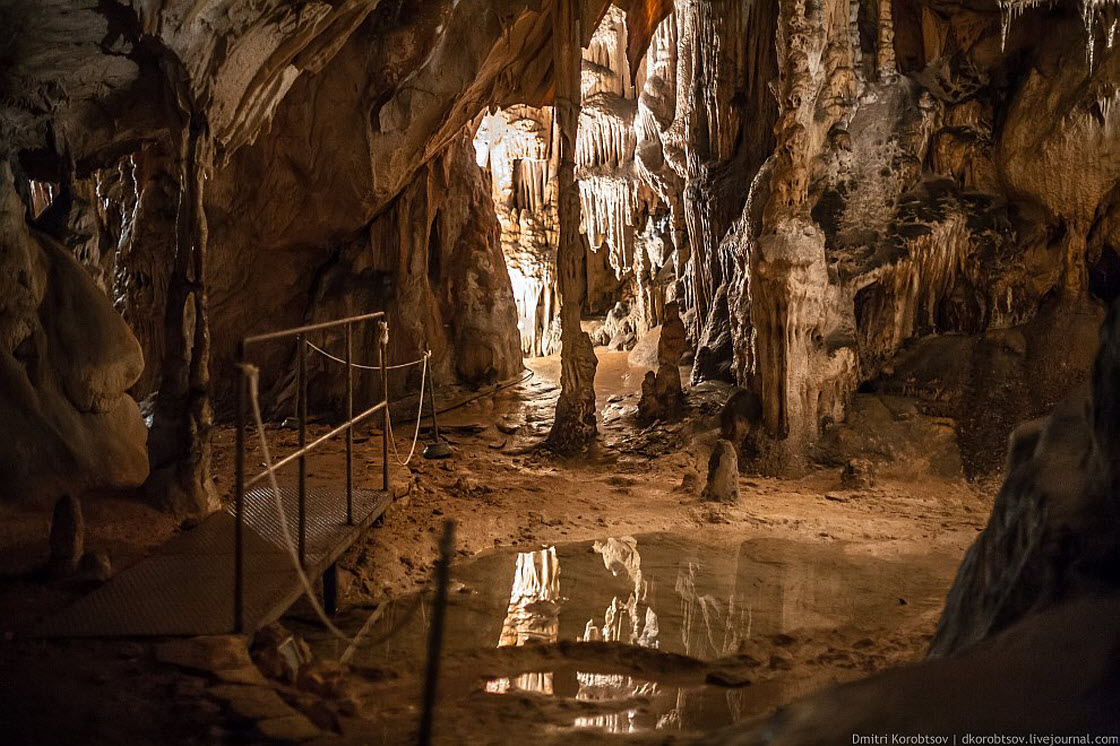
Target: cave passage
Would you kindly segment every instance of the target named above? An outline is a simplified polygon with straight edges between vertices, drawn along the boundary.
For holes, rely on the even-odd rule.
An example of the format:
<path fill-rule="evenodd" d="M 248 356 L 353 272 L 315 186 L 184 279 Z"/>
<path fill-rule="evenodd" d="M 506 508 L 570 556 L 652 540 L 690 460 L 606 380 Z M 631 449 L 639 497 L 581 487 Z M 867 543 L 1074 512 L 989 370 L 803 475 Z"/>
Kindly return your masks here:
<path fill-rule="evenodd" d="M 1113 43 L 1120 10 L 1107 0 L 819 0 L 180 0 L 113 2 L 2 0 L 0 7 L 0 538 L 0 711 L 6 742 L 45 744 L 358 744 L 681 743 L 785 745 L 880 743 L 1116 743 L 1120 729 L 1120 573 L 1120 53 Z"/>

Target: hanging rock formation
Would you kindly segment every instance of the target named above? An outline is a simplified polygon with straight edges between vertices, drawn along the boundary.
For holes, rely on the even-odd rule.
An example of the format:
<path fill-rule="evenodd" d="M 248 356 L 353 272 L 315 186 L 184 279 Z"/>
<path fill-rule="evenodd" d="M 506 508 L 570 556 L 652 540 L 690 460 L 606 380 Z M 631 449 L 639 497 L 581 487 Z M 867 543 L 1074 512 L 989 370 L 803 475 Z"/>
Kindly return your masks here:
<path fill-rule="evenodd" d="M 800 469 L 816 456 L 817 442 L 846 417 L 854 392 L 916 396 L 926 414 L 954 418 L 970 476 L 998 467 L 990 439 L 1004 437 L 1016 420 L 1037 416 L 1086 375 L 1088 360 L 1079 347 L 1120 287 L 1120 158 L 1114 136 L 1120 57 L 1109 44 L 1115 14 L 1111 4 L 1006 2 L 989 8 L 905 0 L 898 3 L 700 0 L 581 1 L 577 54 L 578 127 L 569 133 L 574 190 L 582 219 L 561 241 L 560 130 L 554 111 L 553 7 L 529 0 L 248 2 L 237 0 L 104 3 L 11 0 L 0 9 L 5 65 L 0 82 L 0 148 L 25 215 L 74 256 L 132 326 L 148 365 L 128 386 L 152 416 L 156 491 L 184 488 L 184 508 L 213 505 L 204 478 L 210 410 L 228 411 L 237 340 L 246 334 L 346 312 L 401 304 L 391 329 L 393 363 L 413 358 L 423 342 L 433 347 L 439 379 L 478 383 L 514 373 L 518 355 L 556 352 L 561 342 L 559 248 L 572 247 L 565 271 L 578 286 L 580 322 L 618 308 L 612 323 L 640 335 L 662 323 L 666 304 L 676 300 L 694 358 L 693 378 L 726 378 L 761 396 L 767 442 L 760 444 L 760 468 Z M 292 350 L 276 348 L 260 358 L 270 409 L 281 414 L 290 393 Z M 976 416 L 991 377 L 999 379 L 997 417 Z M 449 298 L 464 292 L 475 301 L 447 329 Z M 469 168 L 464 132 L 470 132 L 490 183 Z M 504 328 L 515 305 L 520 342 Z M 338 399 L 324 375 L 324 398 Z"/>
<path fill-rule="evenodd" d="M 544 356 L 559 350 L 559 301 L 556 290 L 556 250 L 558 239 L 556 176 L 552 156 L 556 134 L 552 109 L 515 106 L 483 116 L 474 139 L 479 165 L 488 169 L 496 212 L 501 231 L 501 246 L 511 278 L 517 309 L 522 352 L 529 356 Z"/>
<path fill-rule="evenodd" d="M 579 228 L 589 251 L 585 265 L 588 294 L 584 313 L 605 314 L 621 301 L 638 336 L 660 324 L 662 306 L 674 291 L 673 242 L 667 235 L 668 212 L 643 178 L 636 153 L 639 128 L 636 119 L 646 63 L 643 59 L 634 74 L 628 56 L 633 48 L 626 13 L 610 5 L 582 52 L 579 122 L 575 147 L 575 176 L 579 191 L 581 220 Z M 475 138 L 480 165 L 489 166 L 505 249 L 518 299 L 522 346 L 526 355 L 545 355 L 558 351 L 559 310 L 554 262 L 558 239 L 556 166 L 552 163 L 558 135 L 553 107 L 512 106 L 483 117 Z"/>
<path fill-rule="evenodd" d="M 1094 261 L 1108 260 L 1107 218 L 1089 237 L 1089 226 L 1111 210 L 1110 189 L 1120 181 L 1120 167 L 1105 140 L 1110 109 L 1097 106 L 1105 80 L 1116 80 L 1114 57 L 1100 54 L 1091 74 L 1083 60 L 1062 56 L 1081 29 L 1058 11 L 1047 35 L 1033 30 L 1029 44 L 1012 36 L 1005 51 L 999 49 L 999 26 L 993 14 L 937 11 L 903 5 L 904 12 L 856 13 L 848 3 L 779 4 L 777 144 L 772 158 L 759 172 L 742 213 L 723 241 L 741 272 L 729 284 L 736 380 L 761 392 L 769 441 L 760 465 L 775 469 L 804 467 L 821 435 L 846 417 L 848 404 L 858 386 L 913 395 L 921 384 L 901 382 L 898 373 L 927 344 L 947 347 L 970 344 L 968 335 L 1022 335 L 1039 341 L 1020 359 L 1034 390 L 1018 387 L 1002 405 L 1030 418 L 1087 374 L 1087 360 L 1074 342 L 1101 317 L 1087 287 Z M 1005 436 L 1012 424 L 969 423 L 976 410 L 970 380 L 988 395 L 1000 387 L 984 384 L 996 345 L 947 358 L 965 365 L 958 388 L 927 367 L 928 413 L 956 417 L 970 474 L 992 468 L 975 449 Z M 1019 81 L 1010 77 L 1010 68 L 1023 66 L 1031 72 Z M 1046 302 L 1055 292 L 1066 299 L 1060 307 Z M 1039 129 L 1039 114 L 1058 125 Z M 1088 90 L 1071 83 L 1089 76 Z M 1079 183 L 1060 188 L 1066 174 Z M 1099 298 L 1111 291 L 1098 281 Z M 1030 369 L 1049 371 L 1041 381 Z"/>
<path fill-rule="evenodd" d="M 58 195 L 79 196 L 94 210 L 66 210 L 64 243 L 81 259 L 139 333 L 151 365 L 133 391 L 138 397 L 155 393 L 152 460 L 161 476 L 151 484 L 158 500 L 185 512 L 213 507 L 206 477 L 212 387 L 220 408 L 230 400 L 235 343 L 243 334 L 300 322 L 332 311 L 322 300 L 324 278 L 357 288 L 369 286 L 339 272 L 340 262 L 367 266 L 377 303 L 395 301 L 396 271 L 414 271 L 421 262 L 440 282 L 403 281 L 422 308 L 401 307 L 409 322 L 393 329 L 394 355 L 415 357 L 423 340 L 437 349 L 437 374 L 474 383 L 506 376 L 520 367 L 516 347 L 508 344 L 508 282 L 494 245 L 477 182 L 469 180 L 460 196 L 430 201 L 424 234 L 410 212 L 398 240 L 409 242 L 398 264 L 383 214 L 417 202 L 400 196 L 412 185 L 447 188 L 452 182 L 427 169 L 489 105 L 548 104 L 552 82 L 548 49 L 553 26 L 551 8 L 525 0 L 397 3 L 342 0 L 298 4 L 236 1 L 97 4 L 14 0 L 0 8 L 6 66 L 0 78 L 0 154 L 15 165 L 15 186 L 25 204 L 40 216 Z M 263 362 L 275 405 L 281 401 L 291 352 L 273 351 Z M 480 301 L 449 330 L 435 327 L 450 293 L 472 295 Z M 599 0 L 586 1 L 584 46 L 608 4 Z M 354 260 L 364 236 L 386 240 L 368 259 Z M 645 2 L 639 12 L 647 27 L 661 19 L 660 3 Z M 351 306 L 365 312 L 370 296 L 357 291 Z M 639 56 L 646 42 L 639 32 L 627 54 Z M 75 478 L 94 484 L 112 484 L 95 472 Z M 88 231 L 90 214 L 97 218 L 98 238 Z M 429 320 L 423 330 L 410 326 L 416 316 Z M 442 166 L 454 172 L 454 156 Z"/>

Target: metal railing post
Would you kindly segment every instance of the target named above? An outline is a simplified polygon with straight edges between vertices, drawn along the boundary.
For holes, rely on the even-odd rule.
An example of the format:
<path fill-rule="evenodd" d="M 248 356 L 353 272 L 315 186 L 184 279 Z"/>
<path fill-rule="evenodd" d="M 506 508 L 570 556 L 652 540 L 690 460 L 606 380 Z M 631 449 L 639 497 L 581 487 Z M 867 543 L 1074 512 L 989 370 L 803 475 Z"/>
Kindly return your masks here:
<path fill-rule="evenodd" d="M 299 446 L 301 453 L 298 460 L 298 553 L 301 566 L 306 567 L 306 456 L 303 452 L 306 445 L 307 415 L 307 382 L 306 359 L 306 339 L 302 334 L 297 337 L 297 412 L 299 432 Z"/>
<path fill-rule="evenodd" d="M 434 372 L 431 365 L 431 360 L 429 357 L 428 364 L 428 376 L 427 374 L 431 411 L 431 415 L 433 430 L 433 442 L 437 443 L 441 442 L 438 426 L 437 417 L 437 410 L 435 398 L 434 383 Z M 421 408 L 422 406 L 422 398 L 424 392 L 420 392 L 421 396 Z"/>
<path fill-rule="evenodd" d="M 236 391 L 236 433 L 235 456 L 235 519 L 234 542 L 234 597 L 233 601 L 234 615 L 233 624 L 235 633 L 244 632 L 243 599 L 243 534 L 244 512 L 245 450 L 245 389 L 247 382 L 247 375 L 244 366 L 245 362 L 244 342 L 238 348 L 238 369 Z"/>
<path fill-rule="evenodd" d="M 382 386 L 382 399 L 385 404 L 384 410 L 382 448 L 383 454 L 383 491 L 389 492 L 389 436 L 391 423 L 390 419 L 391 415 L 388 404 L 389 398 L 389 388 L 387 376 L 387 352 L 388 338 L 387 323 L 383 319 L 379 331 L 379 362 Z"/>
<path fill-rule="evenodd" d="M 353 415 L 353 403 L 352 340 L 352 324 L 348 322 L 345 326 L 346 332 L 346 401 L 348 426 L 346 432 L 346 519 L 347 525 L 353 525 Z"/>

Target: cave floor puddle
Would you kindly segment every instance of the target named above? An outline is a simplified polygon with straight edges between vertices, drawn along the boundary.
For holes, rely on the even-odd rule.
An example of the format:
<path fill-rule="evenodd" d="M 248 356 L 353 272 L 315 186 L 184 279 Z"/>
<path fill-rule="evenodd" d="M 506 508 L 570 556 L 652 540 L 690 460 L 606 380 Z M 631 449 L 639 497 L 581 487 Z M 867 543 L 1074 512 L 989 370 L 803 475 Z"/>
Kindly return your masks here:
<path fill-rule="evenodd" d="M 447 612 L 441 703 L 449 697 L 473 698 L 509 708 L 550 728 L 629 733 L 660 730 L 705 730 L 761 716 L 807 692 L 804 677 L 784 682 L 768 675 L 787 665 L 784 651 L 813 639 L 829 641 L 839 628 L 855 628 L 858 636 L 891 629 L 904 618 L 936 617 L 948 583 L 945 558 L 934 555 L 869 556 L 856 544 L 763 538 L 720 543 L 699 532 L 622 536 L 543 547 L 532 551 L 494 550 L 454 565 Z M 394 671 L 393 676 L 419 681 L 424 662 L 431 606 L 431 593 L 416 593 L 391 600 L 349 663 L 365 670 Z M 338 659 L 348 647 L 297 616 L 285 622 L 305 637 L 319 656 Z M 339 616 L 340 627 L 353 634 L 368 620 L 369 609 L 354 609 Z M 734 672 L 711 677 L 713 669 L 730 661 Z M 820 656 L 845 655 L 820 641 Z M 873 644 L 864 638 L 855 647 Z"/>

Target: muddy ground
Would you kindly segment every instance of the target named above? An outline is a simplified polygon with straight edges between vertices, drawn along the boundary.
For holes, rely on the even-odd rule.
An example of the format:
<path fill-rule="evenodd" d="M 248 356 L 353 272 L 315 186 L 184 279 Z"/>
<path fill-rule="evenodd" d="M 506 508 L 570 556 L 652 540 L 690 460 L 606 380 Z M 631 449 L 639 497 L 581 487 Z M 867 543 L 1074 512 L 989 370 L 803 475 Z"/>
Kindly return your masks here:
<path fill-rule="evenodd" d="M 438 742 L 592 741 L 625 731 L 644 739 L 684 738 L 722 724 L 754 720 L 810 691 L 922 657 L 959 559 L 987 519 L 992 491 L 944 476 L 915 476 L 902 465 L 885 464 L 874 488 L 843 490 L 839 468 L 820 468 L 796 480 L 742 474 L 738 506 L 703 503 L 698 496 L 727 388 L 707 383 L 690 392 L 690 412 L 685 421 L 642 429 L 633 421 L 642 371 L 630 368 L 624 353 L 602 352 L 597 383 L 601 413 L 600 440 L 588 455 L 559 461 L 537 449 L 550 422 L 558 375 L 556 360 L 532 361 L 532 377 L 442 414 L 440 423 L 455 452 L 450 460 L 394 463 L 391 482 L 398 499 L 379 524 L 341 562 L 344 631 L 352 635 L 378 607 L 388 630 L 410 605 L 414 615 L 394 633 L 407 640 L 392 656 L 372 647 L 341 668 L 330 660 L 347 647 L 317 632 L 301 605 L 283 623 L 310 638 L 316 659 L 301 680 L 267 683 L 293 711 L 263 715 L 219 688 L 228 677 L 208 665 L 182 666 L 151 641 L 35 642 L 17 633 L 80 591 L 43 584 L 32 572 L 45 557 L 48 513 L 6 507 L 0 541 L 5 579 L 0 590 L 6 638 L 2 646 L 3 700 L 15 733 L 33 735 L 39 743 L 147 741 L 160 732 L 171 742 L 237 742 L 304 737 L 359 743 L 409 743 L 416 729 L 431 573 L 443 523 L 455 519 L 456 590 L 482 622 L 502 631 L 516 555 L 558 545 L 562 557 L 590 555 L 591 541 L 632 540 L 646 563 L 650 594 L 636 603 L 656 610 L 662 629 L 656 647 L 634 648 L 607 641 L 575 646 L 573 630 L 585 623 L 565 600 L 606 581 L 562 560 L 557 601 L 542 611 L 557 629 L 527 644 L 498 647 L 500 634 L 462 634 L 447 645 L 436 729 Z M 111 549 L 117 572 L 180 529 L 164 516 L 116 495 L 86 500 L 87 544 Z M 713 612 L 728 615 L 742 593 L 743 559 L 762 543 L 784 547 L 774 599 L 786 609 L 777 627 L 750 627 L 699 649 L 687 640 L 711 635 Z M 381 480 L 380 441 L 374 429 L 357 433 L 356 483 L 375 488 Z M 711 578 L 682 591 L 677 559 L 663 549 L 659 537 L 677 537 L 698 567 L 711 566 Z M 310 465 L 311 481 L 338 481 L 344 470 L 342 446 L 331 443 Z M 215 474 L 221 491 L 232 485 L 232 431 L 226 426 L 215 438 Z M 410 449 L 415 402 L 404 402 L 397 414 L 396 441 L 402 459 Z M 280 455 L 295 444 L 294 432 L 270 425 L 269 440 Z M 440 391 L 440 408 L 471 398 L 470 392 Z M 845 573 L 828 569 L 849 567 L 870 586 L 845 586 Z M 254 441 L 248 460 L 251 468 L 263 460 Z M 852 603 L 860 593 L 875 602 Z M 881 568 L 866 577 L 857 568 Z"/>

